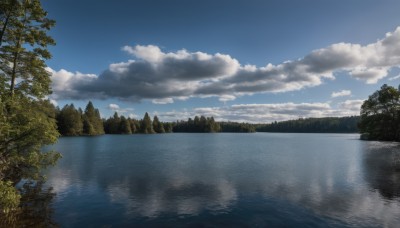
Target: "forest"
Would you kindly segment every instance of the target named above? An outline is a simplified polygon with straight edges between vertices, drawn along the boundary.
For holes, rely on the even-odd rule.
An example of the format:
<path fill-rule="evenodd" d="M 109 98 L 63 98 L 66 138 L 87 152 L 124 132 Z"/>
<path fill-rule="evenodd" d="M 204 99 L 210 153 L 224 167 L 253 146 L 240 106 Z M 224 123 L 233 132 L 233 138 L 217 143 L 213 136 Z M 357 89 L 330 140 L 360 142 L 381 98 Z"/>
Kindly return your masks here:
<path fill-rule="evenodd" d="M 201 133 L 228 132 L 255 132 L 255 127 L 253 125 L 245 123 L 227 122 L 216 122 L 213 117 L 195 116 L 193 119 L 189 117 L 187 121 L 182 120 L 174 122 L 161 122 L 156 115 L 153 118 L 146 112 L 143 119 L 139 119 L 128 118 L 115 112 L 114 115 L 106 119 L 102 119 L 100 116 L 99 110 L 93 106 L 93 104 L 90 100 L 89 102 L 84 110 L 75 108 L 74 104 L 67 104 L 61 109 L 53 107 L 52 108 L 50 103 L 48 108 L 57 121 L 57 128 L 60 134 L 64 136 L 98 135 L 105 134 L 144 134 L 167 133 L 178 132 Z"/>
<path fill-rule="evenodd" d="M 73 104 L 66 105 L 61 109 L 53 107 L 57 122 L 58 130 L 61 135 L 68 136 L 90 135 L 113 134 L 147 134 L 180 132 L 193 133 L 239 132 L 244 132 L 248 133 L 255 132 L 287 132 L 310 133 L 354 133 L 358 132 L 358 123 L 361 118 L 357 116 L 343 117 L 311 118 L 285 121 L 266 124 L 257 124 L 230 122 L 219 122 L 215 121 L 214 117 L 196 116 L 187 120 L 178 120 L 175 122 L 161 122 L 157 116 L 151 117 L 147 112 L 142 119 L 138 119 L 128 118 L 115 112 L 114 115 L 106 119 L 102 119 L 98 109 L 93 106 L 90 100 L 85 109 L 75 108 Z"/>
<path fill-rule="evenodd" d="M 275 122 L 268 124 L 261 124 L 256 127 L 257 132 L 276 132 L 299 133 L 354 133 L 358 132 L 358 124 L 360 120 L 360 116 L 351 116 L 349 117 L 337 117 L 315 118 L 308 118 L 304 119 L 302 118 L 295 120 L 291 120 L 279 122 Z"/>

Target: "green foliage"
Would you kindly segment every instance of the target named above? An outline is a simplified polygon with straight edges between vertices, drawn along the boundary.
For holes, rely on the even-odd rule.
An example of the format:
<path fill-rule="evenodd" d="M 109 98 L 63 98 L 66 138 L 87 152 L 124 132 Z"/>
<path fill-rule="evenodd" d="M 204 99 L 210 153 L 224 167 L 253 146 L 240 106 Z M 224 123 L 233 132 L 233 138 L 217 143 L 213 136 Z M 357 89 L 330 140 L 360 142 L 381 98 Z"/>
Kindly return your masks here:
<path fill-rule="evenodd" d="M 194 120 L 193 121 L 190 117 L 187 121 L 178 121 L 173 128 L 173 132 L 191 132 L 195 133 L 195 132 L 199 133 L 214 132 L 219 132 L 221 129 L 220 124 L 216 122 L 215 121 L 213 117 L 209 118 L 202 116 L 201 117 L 195 116 Z"/>
<path fill-rule="evenodd" d="M 12 182 L 10 181 L 0 181 L 0 207 L 2 210 L 1 212 L 0 210 L 0 214 L 6 214 L 10 213 L 13 209 L 17 208 L 20 201 L 20 197 L 21 197 L 18 192 L 14 187 Z"/>
<path fill-rule="evenodd" d="M 56 223 L 52 219 L 53 210 L 51 206 L 52 201 L 56 193 L 53 193 L 51 188 L 45 189 L 43 187 L 43 181 L 38 181 L 36 182 L 28 182 L 24 183 L 20 190 L 22 193 L 20 199 L 20 206 L 17 208 L 7 212 L 8 213 L 0 213 L 0 227 L 58 227 Z"/>
<path fill-rule="evenodd" d="M 281 132 L 304 133 L 354 133 L 358 132 L 357 124 L 358 124 L 360 118 L 356 116 L 352 116 L 350 117 L 337 117 L 315 118 L 302 119 L 295 120 L 291 120 L 279 122 L 274 122 L 270 124 L 258 124 L 256 127 L 256 131 L 261 132 Z"/>
<path fill-rule="evenodd" d="M 156 133 L 165 133 L 165 131 L 163 123 L 160 122 L 157 116 L 154 116 L 153 121 L 153 128 Z"/>
<path fill-rule="evenodd" d="M 151 134 L 155 133 L 153 127 L 152 122 L 147 112 L 146 112 L 142 121 L 141 120 L 141 124 L 140 133 L 147 134 Z"/>
<path fill-rule="evenodd" d="M 255 127 L 253 124 L 245 123 L 227 122 L 221 122 L 220 124 L 221 128 L 221 132 L 237 132 L 248 133 L 255 132 Z"/>
<path fill-rule="evenodd" d="M 51 57 L 47 49 L 47 45 L 55 45 L 54 40 L 45 33 L 54 25 L 54 21 L 46 18 L 47 13 L 41 8 L 40 0 L 2 0 L 0 4 L 0 134 L 0 195 L 4 196 L 1 201 L 1 212 L 7 212 L 15 210 L 19 197 L 14 194 L 18 191 L 12 191 L 9 187 L 14 186 L 22 179 L 31 180 L 37 180 L 42 178 L 39 170 L 54 163 L 61 155 L 51 151 L 45 153 L 41 151 L 43 146 L 56 142 L 58 135 L 55 119 L 55 110 L 48 101 L 43 100 L 50 92 L 50 75 L 46 68 L 45 60 Z"/>
<path fill-rule="evenodd" d="M 0 181 L 11 181 L 15 186 L 21 179 L 36 180 L 43 178 L 40 173 L 41 169 L 54 164 L 61 155 L 53 151 L 47 152 L 40 151 L 44 145 L 55 143 L 59 135 L 57 131 L 55 119 L 49 116 L 49 111 L 42 107 L 46 107 L 43 101 L 34 101 L 19 96 L 19 100 L 11 101 L 5 103 L 6 109 L 3 109 L 3 120 L 7 124 L 3 125 L 0 137 L 0 160 L 2 164 L 0 175 Z"/>
<path fill-rule="evenodd" d="M 172 133 L 173 131 L 173 123 L 165 122 L 163 123 L 162 123 L 164 127 L 165 133 Z"/>
<path fill-rule="evenodd" d="M 81 135 L 83 131 L 83 129 L 82 114 L 77 110 L 75 108 L 73 104 L 69 104 L 71 105 L 65 105 L 60 111 L 57 116 L 57 121 L 58 129 L 60 134 L 66 136 L 74 136 Z"/>
<path fill-rule="evenodd" d="M 122 134 L 132 134 L 131 126 L 129 121 L 123 116 L 122 116 L 120 121 L 119 128 L 119 133 Z"/>
<path fill-rule="evenodd" d="M 400 91 L 393 87 L 384 84 L 381 89 L 373 93 L 363 104 L 361 108 L 361 120 L 359 126 L 361 134 L 362 132 L 363 139 L 377 140 L 400 141 Z"/>
<path fill-rule="evenodd" d="M 105 133 L 104 130 L 103 122 L 100 116 L 99 110 L 94 108 L 94 107 L 91 101 L 89 101 L 86 107 L 85 111 L 83 115 L 83 134 L 86 135 L 100 135 Z"/>
<path fill-rule="evenodd" d="M 11 96 L 18 93 L 27 96 L 31 96 L 39 98 L 43 98 L 49 93 L 51 80 L 49 74 L 45 68 L 46 67 L 45 60 L 51 58 L 51 54 L 47 51 L 47 46 L 55 44 L 54 40 L 45 33 L 56 23 L 52 20 L 46 18 L 47 12 L 42 9 L 39 0 L 24 0 L 20 1 L 12 0 L 3 0 L 1 5 L 0 40 L 1 38 L 0 55 L 0 65 L 2 77 L 8 82 L 6 90 Z"/>
<path fill-rule="evenodd" d="M 104 127 L 106 135 L 107 134 L 119 134 L 119 129 L 120 123 L 121 121 L 119 116 L 117 112 L 115 112 L 113 116 L 114 117 L 111 117 L 104 122 Z"/>

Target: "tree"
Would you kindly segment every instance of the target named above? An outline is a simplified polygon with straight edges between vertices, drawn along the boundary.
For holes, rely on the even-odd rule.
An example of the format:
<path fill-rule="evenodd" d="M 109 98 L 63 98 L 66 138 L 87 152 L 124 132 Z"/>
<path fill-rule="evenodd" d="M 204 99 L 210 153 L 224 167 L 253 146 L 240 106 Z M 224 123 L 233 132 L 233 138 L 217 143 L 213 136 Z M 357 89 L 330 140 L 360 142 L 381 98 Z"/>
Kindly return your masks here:
<path fill-rule="evenodd" d="M 0 67 L 4 78 L 8 83 L 7 88 L 9 95 L 13 97 L 17 93 L 22 94 L 26 96 L 30 95 L 36 97 L 45 97 L 50 91 L 50 81 L 49 73 L 46 69 L 45 60 L 51 58 L 51 55 L 47 49 L 47 45 L 54 45 L 55 41 L 45 33 L 56 23 L 52 20 L 46 18 L 47 12 L 42 9 L 39 0 L 25 0 L 21 1 L 11 0 L 7 0 L 2 5 L 5 17 L 1 23 L 1 27 Z"/>
<path fill-rule="evenodd" d="M 119 126 L 119 134 L 132 134 L 131 125 L 130 127 L 130 122 L 123 116 L 121 116 L 121 120 Z"/>
<path fill-rule="evenodd" d="M 62 108 L 57 116 L 57 121 L 58 129 L 60 134 L 66 136 L 77 136 L 82 134 L 83 130 L 83 124 L 82 117 L 81 113 L 77 110 L 75 108 L 73 104 L 69 105 L 66 105 Z"/>
<path fill-rule="evenodd" d="M 56 23 L 46 17 L 47 12 L 43 10 L 39 0 L 2 0 L 0 6 L 0 115 L 0 215 L 14 210 L 19 203 L 20 193 L 16 188 L 17 184 L 21 179 L 32 180 L 43 179 L 39 171 L 44 167 L 54 164 L 60 155 L 54 152 L 42 152 L 42 146 L 56 142 L 58 135 L 55 118 L 50 115 L 45 103 L 45 97 L 50 94 L 50 74 L 46 69 L 45 60 L 52 57 L 46 46 L 55 44 L 54 40 L 45 33 Z"/>
<path fill-rule="evenodd" d="M 117 112 L 115 112 L 113 116 L 113 117 L 108 118 L 105 122 L 104 125 L 105 132 L 108 134 L 119 134 L 119 129 L 121 120 Z"/>
<path fill-rule="evenodd" d="M 149 134 L 153 134 L 154 132 L 151 119 L 150 118 L 147 112 L 146 112 L 142 121 L 141 122 L 141 129 L 140 133 Z"/>
<path fill-rule="evenodd" d="M 160 122 L 157 116 L 154 116 L 153 121 L 153 128 L 156 133 L 165 133 L 165 129 L 164 128 L 163 123 Z"/>
<path fill-rule="evenodd" d="M 359 126 L 362 137 L 372 140 L 379 140 L 400 141 L 400 92 L 395 88 L 391 86 L 384 84 L 381 89 L 375 92 L 365 101 L 361 107 L 361 120 Z"/>
<path fill-rule="evenodd" d="M 99 110 L 94 107 L 91 101 L 89 101 L 85 109 L 85 111 L 83 117 L 83 134 L 88 135 L 96 135 L 105 134 L 104 129 L 103 122 L 100 116 Z"/>
<path fill-rule="evenodd" d="M 134 119 L 128 118 L 128 122 L 129 121 L 132 133 L 138 133 L 140 128 L 140 126 L 139 121 L 138 121 Z"/>

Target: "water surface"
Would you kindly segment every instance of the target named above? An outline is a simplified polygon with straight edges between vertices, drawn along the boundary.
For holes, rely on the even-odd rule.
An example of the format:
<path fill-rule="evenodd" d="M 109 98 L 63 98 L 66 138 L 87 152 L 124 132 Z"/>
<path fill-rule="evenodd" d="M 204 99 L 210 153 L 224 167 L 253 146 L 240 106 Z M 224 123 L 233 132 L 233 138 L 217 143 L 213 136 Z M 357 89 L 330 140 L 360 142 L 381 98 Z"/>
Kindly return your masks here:
<path fill-rule="evenodd" d="M 281 134 L 277 133 L 231 134 L 174 134 L 153 135 L 107 135 L 95 137 L 63 137 L 54 147 L 64 155 L 57 165 L 47 171 L 48 180 L 47 185 L 53 187 L 56 194 L 52 204 L 54 211 L 54 219 L 61 227 L 98 227 L 155 226 L 172 227 L 187 226 L 218 227 L 222 226 L 235 227 L 249 226 L 254 227 L 276 226 L 299 227 L 396 227 L 400 222 L 400 147 L 398 143 L 360 141 L 358 134 Z"/>

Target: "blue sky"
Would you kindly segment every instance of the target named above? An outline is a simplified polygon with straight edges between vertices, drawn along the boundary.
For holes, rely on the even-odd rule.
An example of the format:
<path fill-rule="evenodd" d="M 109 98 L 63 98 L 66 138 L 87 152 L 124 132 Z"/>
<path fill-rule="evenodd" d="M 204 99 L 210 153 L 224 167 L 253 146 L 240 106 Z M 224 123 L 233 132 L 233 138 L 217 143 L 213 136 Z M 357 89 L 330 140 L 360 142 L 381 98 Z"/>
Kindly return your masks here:
<path fill-rule="evenodd" d="M 58 44 L 50 49 L 54 57 L 46 63 L 52 73 L 54 94 L 50 97 L 61 107 L 70 102 L 83 108 L 90 99 L 105 118 L 117 111 L 123 115 L 141 118 L 146 111 L 167 122 L 196 115 L 214 116 L 218 120 L 257 122 L 267 122 L 304 117 L 341 116 L 358 114 L 361 102 L 384 83 L 398 87 L 400 70 L 400 29 L 399 1 L 391 0 L 374 1 L 368 0 L 337 1 L 329 0 L 277 0 L 273 1 L 265 0 L 209 1 L 181 0 L 105 1 L 83 0 L 78 1 L 66 0 L 50 1 L 46 0 L 41 3 L 49 13 L 49 17 L 57 21 L 57 25 L 50 33 Z"/>

